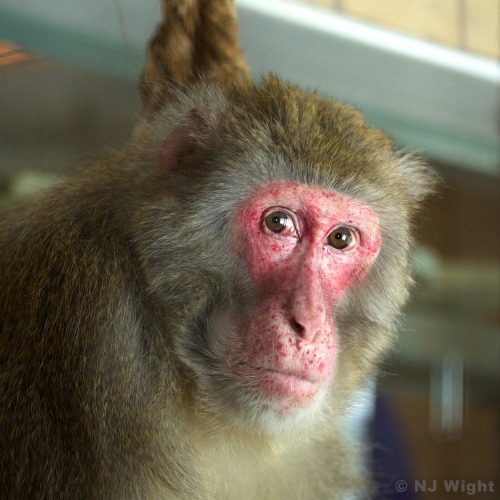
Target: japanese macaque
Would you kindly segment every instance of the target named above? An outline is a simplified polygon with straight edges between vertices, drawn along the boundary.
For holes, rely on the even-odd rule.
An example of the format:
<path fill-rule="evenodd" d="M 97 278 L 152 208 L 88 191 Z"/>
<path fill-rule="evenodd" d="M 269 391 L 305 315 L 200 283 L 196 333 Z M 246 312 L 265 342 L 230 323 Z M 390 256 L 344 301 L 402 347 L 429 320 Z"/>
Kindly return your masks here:
<path fill-rule="evenodd" d="M 162 106 L 156 91 L 146 94 L 146 112 L 131 143 L 115 157 L 83 170 L 29 203 L 14 207 L 0 217 L 0 489 L 3 498 L 327 499 L 363 493 L 366 483 L 359 457 L 343 433 L 342 420 L 354 393 L 364 384 L 395 339 L 395 323 L 408 294 L 412 215 L 432 184 L 432 175 L 417 160 L 396 151 L 384 133 L 368 128 L 359 111 L 270 77 L 257 84 L 243 78 L 220 83 L 210 78 L 176 88 L 166 84 Z"/>

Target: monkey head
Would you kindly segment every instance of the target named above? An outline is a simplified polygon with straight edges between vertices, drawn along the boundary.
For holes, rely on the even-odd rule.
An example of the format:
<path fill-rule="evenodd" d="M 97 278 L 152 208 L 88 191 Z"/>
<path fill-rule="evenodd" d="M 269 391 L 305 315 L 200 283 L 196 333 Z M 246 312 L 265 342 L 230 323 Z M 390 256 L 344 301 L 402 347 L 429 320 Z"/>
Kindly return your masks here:
<path fill-rule="evenodd" d="M 246 425 L 270 431 L 307 425 L 344 410 L 350 394 L 360 387 L 393 342 L 397 317 L 406 299 L 410 279 L 411 221 L 416 208 L 432 184 L 432 177 L 418 161 L 395 150 L 390 140 L 380 131 L 368 128 L 360 113 L 347 106 L 300 90 L 271 77 L 261 83 L 219 90 L 205 87 L 179 94 L 178 102 L 145 126 L 155 131 L 148 151 L 159 163 L 153 196 L 137 215 L 146 229 L 139 244 L 151 293 L 158 297 L 169 318 L 169 329 L 182 366 L 183 376 L 190 380 L 195 407 L 219 418 L 221 406 L 237 426 Z"/>

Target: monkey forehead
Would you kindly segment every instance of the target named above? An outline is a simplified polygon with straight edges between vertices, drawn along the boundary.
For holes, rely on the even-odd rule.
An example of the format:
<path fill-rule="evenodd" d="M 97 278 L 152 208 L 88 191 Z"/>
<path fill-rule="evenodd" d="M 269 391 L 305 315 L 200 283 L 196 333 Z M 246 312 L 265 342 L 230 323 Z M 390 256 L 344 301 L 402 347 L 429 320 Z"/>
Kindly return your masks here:
<path fill-rule="evenodd" d="M 398 158 L 393 148 L 391 139 L 381 131 L 370 127 L 359 111 L 338 101 L 322 97 L 313 92 L 305 91 L 270 76 L 260 84 L 238 89 L 230 95 L 230 111 L 221 118 L 221 142 L 234 153 L 235 149 L 248 156 L 265 157 L 265 163 L 279 178 L 302 182 L 306 181 L 329 187 L 337 187 L 350 194 L 361 194 L 367 188 L 366 199 L 370 199 L 373 192 L 382 191 L 386 198 L 402 192 L 401 178 L 397 171 Z"/>

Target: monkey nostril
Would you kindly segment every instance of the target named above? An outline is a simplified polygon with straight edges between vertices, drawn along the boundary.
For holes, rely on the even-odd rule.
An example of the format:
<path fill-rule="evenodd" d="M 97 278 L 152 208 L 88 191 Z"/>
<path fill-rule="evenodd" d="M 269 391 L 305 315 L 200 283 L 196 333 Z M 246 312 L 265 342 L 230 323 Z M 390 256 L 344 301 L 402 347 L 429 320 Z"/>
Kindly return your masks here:
<path fill-rule="evenodd" d="M 320 334 L 320 329 L 315 328 L 313 324 L 309 325 L 306 321 L 305 326 L 292 318 L 290 323 L 291 327 L 295 332 L 298 337 L 303 341 L 308 342 L 313 342 L 316 337 L 319 332 Z"/>
<path fill-rule="evenodd" d="M 297 321 L 293 320 L 293 327 L 295 331 L 301 335 L 304 333 L 304 327 L 300 324 Z"/>

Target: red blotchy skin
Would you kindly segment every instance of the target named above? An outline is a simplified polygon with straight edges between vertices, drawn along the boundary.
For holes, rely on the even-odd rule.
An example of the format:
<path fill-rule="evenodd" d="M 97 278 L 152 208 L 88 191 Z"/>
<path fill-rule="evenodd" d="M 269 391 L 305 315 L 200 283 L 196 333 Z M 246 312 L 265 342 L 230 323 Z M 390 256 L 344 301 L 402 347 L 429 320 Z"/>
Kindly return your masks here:
<path fill-rule="evenodd" d="M 335 363 L 337 344 L 334 313 L 337 302 L 355 278 L 364 273 L 379 251 L 380 239 L 377 216 L 370 208 L 357 201 L 332 191 L 291 183 L 273 183 L 258 190 L 242 205 L 237 217 L 237 234 L 243 258 L 249 268 L 256 292 L 255 308 L 249 323 L 239 327 L 240 343 L 230 347 L 227 353 L 237 376 L 251 375 L 258 380 L 259 388 L 274 401 L 281 404 L 283 411 L 289 411 L 291 407 L 302 407 L 311 402 L 321 386 L 330 379 Z M 351 228 L 355 237 L 355 243 L 342 251 L 329 244 L 328 235 L 338 226 Z M 265 217 L 272 211 L 285 212 L 291 224 L 279 233 L 271 231 L 265 224 Z"/>

